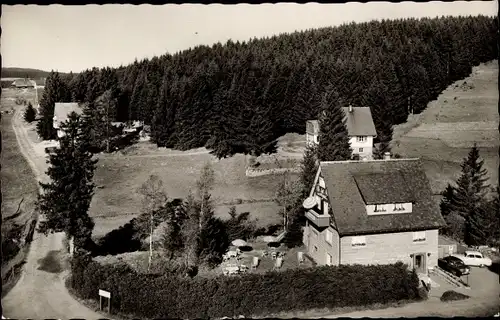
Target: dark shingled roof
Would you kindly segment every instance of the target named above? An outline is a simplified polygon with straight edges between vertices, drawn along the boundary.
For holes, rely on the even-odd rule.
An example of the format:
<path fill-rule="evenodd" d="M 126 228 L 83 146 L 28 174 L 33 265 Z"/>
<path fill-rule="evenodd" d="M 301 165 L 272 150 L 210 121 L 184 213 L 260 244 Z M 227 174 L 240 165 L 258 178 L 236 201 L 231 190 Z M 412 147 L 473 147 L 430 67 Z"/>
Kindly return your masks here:
<path fill-rule="evenodd" d="M 341 236 L 363 234 L 410 231 L 415 230 L 435 229 L 445 226 L 445 222 L 436 203 L 432 199 L 432 194 L 429 183 L 419 159 L 393 159 L 389 160 L 359 161 L 324 162 L 320 164 L 321 174 L 325 181 L 330 202 L 332 204 L 333 218 L 338 231 Z M 396 188 L 392 185 L 392 179 L 405 179 L 406 191 L 399 192 L 393 197 L 413 197 L 413 209 L 411 213 L 400 213 L 368 216 L 361 191 L 365 191 L 365 196 L 369 194 L 370 201 L 382 202 L 393 195 L 385 195 L 381 190 L 391 194 Z M 380 179 L 389 175 L 401 176 L 402 178 Z M 370 192 L 366 190 L 372 188 L 376 191 Z M 377 187 L 370 183 L 378 183 Z"/>
<path fill-rule="evenodd" d="M 359 174 L 354 174 L 354 179 L 363 199 L 366 204 L 404 203 L 413 202 L 415 199 L 402 174 L 398 171 L 391 173 L 381 173 Z"/>
<path fill-rule="evenodd" d="M 352 112 L 349 112 L 349 107 L 343 107 L 344 112 L 346 116 L 346 125 L 348 132 L 349 136 L 376 136 L 377 134 L 375 126 L 373 120 L 370 108 L 368 107 L 352 107 Z"/>
<path fill-rule="evenodd" d="M 348 133 L 349 136 L 376 136 L 377 134 L 370 109 L 371 108 L 365 107 L 353 107 L 350 113 L 348 107 L 344 107 L 343 110 L 345 114 L 345 118 L 344 118 Z M 307 120 L 306 123 L 306 132 L 310 134 L 319 134 L 319 120 Z"/>
<path fill-rule="evenodd" d="M 33 83 L 28 79 L 24 79 L 25 78 L 21 79 L 17 79 L 11 84 L 17 87 L 34 87 Z"/>

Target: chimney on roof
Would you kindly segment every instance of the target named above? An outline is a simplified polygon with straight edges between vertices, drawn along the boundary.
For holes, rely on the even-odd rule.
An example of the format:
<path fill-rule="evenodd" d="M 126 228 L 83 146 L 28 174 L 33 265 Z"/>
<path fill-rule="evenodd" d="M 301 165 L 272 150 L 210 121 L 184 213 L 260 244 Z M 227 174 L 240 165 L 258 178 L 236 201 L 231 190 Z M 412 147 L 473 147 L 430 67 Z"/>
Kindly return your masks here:
<path fill-rule="evenodd" d="M 384 155 L 384 160 L 390 160 L 391 158 L 391 153 L 389 152 L 385 152 Z"/>
<path fill-rule="evenodd" d="M 352 113 L 353 112 L 353 108 L 351 104 L 349 104 L 349 110 L 348 108 L 349 113 Z"/>

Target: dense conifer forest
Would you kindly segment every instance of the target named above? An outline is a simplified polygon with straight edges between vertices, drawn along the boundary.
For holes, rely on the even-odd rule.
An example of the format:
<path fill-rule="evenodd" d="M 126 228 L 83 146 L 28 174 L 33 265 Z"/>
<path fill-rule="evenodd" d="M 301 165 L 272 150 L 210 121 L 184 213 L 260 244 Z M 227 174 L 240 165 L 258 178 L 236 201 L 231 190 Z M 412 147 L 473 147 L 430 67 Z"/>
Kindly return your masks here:
<path fill-rule="evenodd" d="M 392 126 L 405 122 L 410 112 L 419 113 L 451 83 L 469 75 L 473 66 L 497 58 L 497 18 L 480 16 L 476 17 L 447 17 L 428 19 L 385 20 L 298 32 L 242 42 L 229 41 L 225 44 L 195 47 L 172 55 L 168 54 L 148 60 L 136 61 L 132 64 L 115 69 L 108 68 L 87 70 L 76 75 L 71 74 L 60 77 L 67 83 L 67 99 L 92 104 L 105 93 L 113 99 L 117 121 L 140 120 L 151 126 L 151 139 L 158 145 L 184 150 L 205 146 L 220 158 L 238 153 L 257 154 L 275 151 L 277 138 L 289 132 L 305 133 L 305 120 L 318 118 L 320 109 L 325 107 L 324 98 L 330 96 L 340 97 L 329 104 L 349 104 L 371 108 L 379 138 L 382 142 L 389 142 L 392 136 Z M 50 117 L 51 107 L 47 106 L 46 114 Z"/>
<path fill-rule="evenodd" d="M 37 79 L 47 77 L 50 73 L 50 72 L 37 69 L 23 68 L 7 67 L 1 69 L 1 77 L 4 78 L 24 78 Z"/>

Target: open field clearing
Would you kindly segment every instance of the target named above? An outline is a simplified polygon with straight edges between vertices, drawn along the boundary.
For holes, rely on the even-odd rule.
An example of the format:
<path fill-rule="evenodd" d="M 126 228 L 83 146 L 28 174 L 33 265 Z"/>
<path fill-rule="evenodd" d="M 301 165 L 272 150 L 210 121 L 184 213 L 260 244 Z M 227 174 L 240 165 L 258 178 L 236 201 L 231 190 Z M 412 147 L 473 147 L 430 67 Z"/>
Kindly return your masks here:
<path fill-rule="evenodd" d="M 20 224 L 25 224 L 31 215 L 37 196 L 38 187 L 37 182 L 28 164 L 18 149 L 17 141 L 14 133 L 11 127 L 11 121 L 12 115 L 2 115 L 1 123 L 2 129 L 2 156 L 1 154 L 2 168 L 0 174 L 2 181 L 2 220 L 10 217 L 16 212 L 20 202 L 22 201 L 20 208 L 21 215 L 14 219 L 10 220 Z"/>
<path fill-rule="evenodd" d="M 194 188 L 202 167 L 207 162 L 212 163 L 216 176 L 216 181 L 212 196 L 216 203 L 220 205 L 216 207 L 216 214 L 222 217 L 228 217 L 229 205 L 234 203 L 238 212 L 250 211 L 252 218 L 257 218 L 259 227 L 281 222 L 278 214 L 279 208 L 272 198 L 275 193 L 279 180 L 274 176 L 265 176 L 249 178 L 245 176 L 246 156 L 239 155 L 226 159 L 219 160 L 203 148 L 183 152 L 164 148 L 157 148 L 149 142 L 140 142 L 120 152 L 100 155 L 94 180 L 98 187 L 95 192 L 89 213 L 95 220 L 94 236 L 99 237 L 124 224 L 139 214 L 141 210 L 141 195 L 136 191 L 150 174 L 155 174 L 162 178 L 167 193 L 170 198 L 185 198 L 190 190 Z M 53 142 L 39 140 L 35 130 L 35 124 L 27 125 L 29 137 L 34 147 L 36 153 L 43 155 L 45 147 L 50 146 Z M 245 203 L 251 201 L 259 201 L 256 203 Z"/>
<path fill-rule="evenodd" d="M 498 181 L 498 168 L 499 164 L 498 151 L 500 140 L 498 129 L 498 61 L 493 61 L 474 68 L 472 73 L 468 78 L 458 81 L 450 86 L 439 96 L 437 100 L 430 103 L 427 109 L 418 115 L 410 115 L 407 123 L 399 125 L 394 127 L 393 152 L 398 153 L 405 157 L 419 157 L 423 159 L 432 188 L 435 193 L 441 192 L 447 184 L 458 177 L 460 173 L 460 164 L 476 141 L 481 155 L 485 162 L 484 166 L 488 171 L 490 178 L 489 184 L 496 185 Z"/>
<path fill-rule="evenodd" d="M 204 151 L 199 149 L 186 152 L 181 152 L 173 150 L 160 149 L 151 152 L 138 155 L 123 155 L 119 153 L 111 155 L 101 155 L 95 177 L 95 183 L 101 188 L 97 189 L 91 205 L 90 213 L 96 220 L 95 236 L 99 236 L 121 225 L 102 221 L 109 218 L 116 222 L 127 221 L 139 213 L 141 209 L 141 196 L 136 190 L 151 174 L 155 174 L 162 178 L 169 198 L 185 198 L 191 189 L 193 189 L 203 166 L 207 162 L 212 163 L 216 176 L 216 181 L 212 196 L 216 203 L 223 205 L 215 211 L 223 217 L 227 216 L 228 204 L 235 203 L 238 212 L 250 211 L 253 218 L 259 218 L 259 223 L 279 223 L 280 219 L 276 213 L 280 208 L 272 201 L 247 204 L 244 202 L 255 200 L 271 200 L 276 190 L 278 181 L 275 176 L 266 176 L 251 178 L 245 177 L 245 156 L 237 155 L 231 158 L 219 160 Z M 148 148 L 147 142 L 140 142 L 139 146 L 143 151 Z M 101 222 L 110 226 L 105 228 L 101 228 Z"/>
<path fill-rule="evenodd" d="M 37 196 L 38 186 L 37 182 L 28 163 L 20 152 L 16 137 L 11 125 L 12 113 L 8 114 L 4 113 L 1 120 L 2 136 L 2 149 L 1 158 L 2 168 L 0 175 L 2 182 L 2 218 L 3 220 L 13 215 L 16 211 L 21 200 L 24 198 L 20 208 L 22 214 L 10 221 L 22 224 L 26 223 L 32 213 Z M 14 102 L 15 93 L 10 90 L 2 90 L 1 105 L 0 111 L 9 111 L 13 108 L 17 107 Z M 22 95 L 28 98 L 29 95 Z"/>
<path fill-rule="evenodd" d="M 150 174 L 156 174 L 162 178 L 165 184 L 165 188 L 170 198 L 184 198 L 193 187 L 202 167 L 207 161 L 211 163 L 216 173 L 216 182 L 213 192 L 213 197 L 217 204 L 216 213 L 221 217 L 227 217 L 230 204 L 235 204 L 238 212 L 250 211 L 252 218 L 257 218 L 260 225 L 279 223 L 278 206 L 271 200 L 276 190 L 279 180 L 276 176 L 269 175 L 251 178 L 245 176 L 245 170 L 249 157 L 241 155 L 219 160 L 212 156 L 204 148 L 182 151 L 156 147 L 149 142 L 142 142 L 115 154 L 100 155 L 94 182 L 99 186 L 92 201 L 90 212 L 96 223 L 94 236 L 100 236 L 125 223 L 140 212 L 140 196 L 136 190 L 147 178 Z M 475 68 L 471 76 L 464 80 L 458 81 L 443 92 L 436 101 L 431 102 L 423 113 L 409 116 L 407 123 L 394 127 L 393 152 L 406 157 L 418 157 L 423 159 L 433 192 L 437 194 L 444 189 L 447 183 L 457 178 L 460 173 L 460 164 L 474 142 L 478 143 L 486 168 L 490 175 L 492 184 L 497 184 L 498 174 L 498 152 L 499 140 L 497 127 L 498 119 L 497 105 L 498 101 L 497 83 L 498 65 L 495 61 Z M 287 134 L 279 140 L 278 155 L 260 156 L 256 160 L 265 166 L 271 167 L 276 158 L 280 160 L 292 159 L 298 162 L 303 154 L 306 136 L 297 134 Z M 52 143 L 39 141 L 32 123 L 29 127 L 29 135 L 38 153 Z"/>
<path fill-rule="evenodd" d="M 22 227 L 18 241 L 23 241 L 30 229 L 30 223 L 34 215 L 35 202 L 37 198 L 38 186 L 37 181 L 28 163 L 20 151 L 15 134 L 13 130 L 11 121 L 13 116 L 12 113 L 3 113 L 1 121 L 2 135 L 2 149 L 1 158 L 2 170 L 0 171 L 2 198 L 1 206 L 2 214 L 2 235 L 7 235 L 15 224 Z M 5 293 L 14 285 L 17 280 L 20 273 L 20 267 L 25 259 L 28 249 L 26 246 L 21 246 L 18 252 L 7 260 L 2 261 L 1 273 L 3 281 L 2 287 Z M 15 101 L 11 94 L 5 94 L 5 90 L 3 90 L 0 105 L 0 111 L 9 111 L 13 108 L 16 108 Z M 5 255 L 3 259 L 8 259 Z"/>

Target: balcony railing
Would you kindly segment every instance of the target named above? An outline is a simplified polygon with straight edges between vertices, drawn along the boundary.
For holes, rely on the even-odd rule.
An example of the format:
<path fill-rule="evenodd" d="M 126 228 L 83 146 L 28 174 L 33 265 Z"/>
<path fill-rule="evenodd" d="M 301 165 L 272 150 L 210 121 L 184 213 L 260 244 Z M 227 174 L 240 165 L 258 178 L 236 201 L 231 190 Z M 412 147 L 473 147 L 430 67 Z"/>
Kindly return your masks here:
<path fill-rule="evenodd" d="M 328 227 L 330 223 L 330 215 L 328 214 L 320 213 L 318 208 L 316 206 L 315 208 L 308 210 L 305 215 L 307 219 L 308 219 L 315 225 L 319 227 Z"/>

